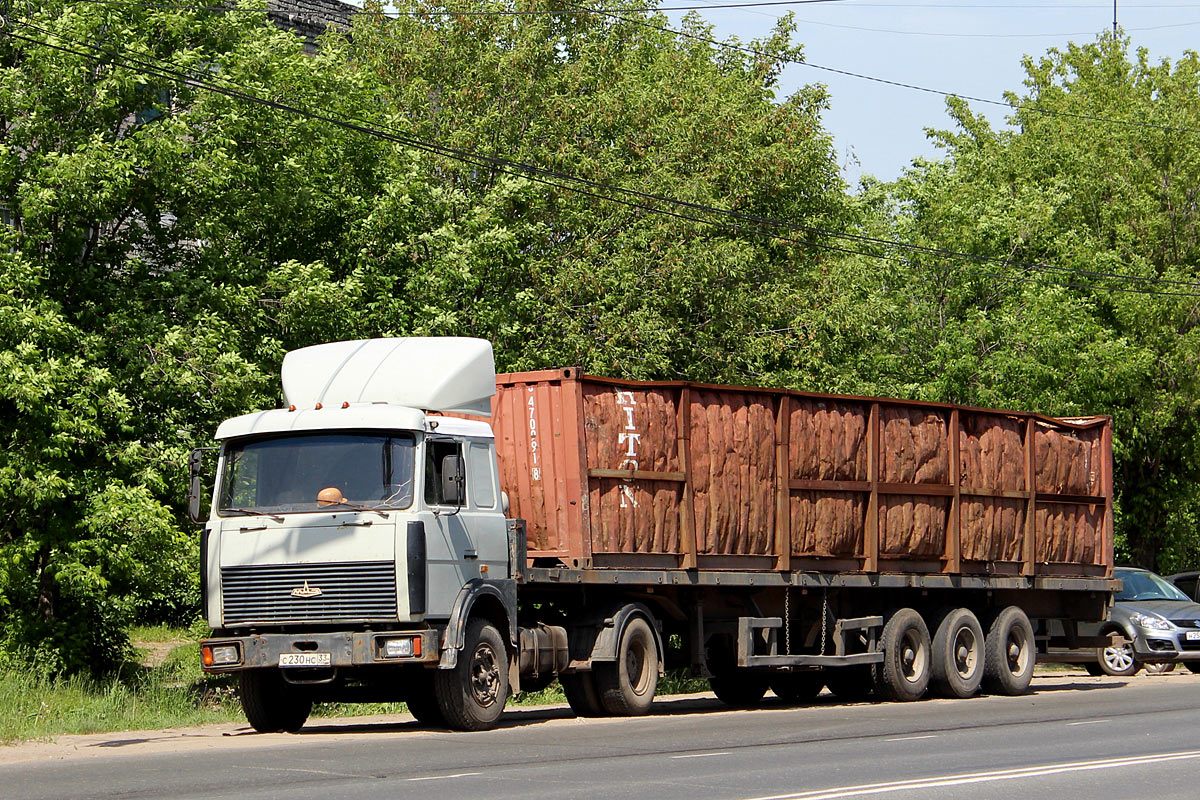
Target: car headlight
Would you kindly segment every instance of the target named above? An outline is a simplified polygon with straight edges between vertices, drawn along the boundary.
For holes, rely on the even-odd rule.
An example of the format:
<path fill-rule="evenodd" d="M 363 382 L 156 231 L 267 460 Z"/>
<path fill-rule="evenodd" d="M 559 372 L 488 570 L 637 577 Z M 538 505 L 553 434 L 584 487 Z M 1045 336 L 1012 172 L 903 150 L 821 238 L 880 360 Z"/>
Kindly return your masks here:
<path fill-rule="evenodd" d="M 1130 616 L 1132 622 L 1139 627 L 1149 630 L 1165 631 L 1171 629 L 1171 624 L 1166 620 L 1158 616 L 1145 614 L 1134 612 Z"/>

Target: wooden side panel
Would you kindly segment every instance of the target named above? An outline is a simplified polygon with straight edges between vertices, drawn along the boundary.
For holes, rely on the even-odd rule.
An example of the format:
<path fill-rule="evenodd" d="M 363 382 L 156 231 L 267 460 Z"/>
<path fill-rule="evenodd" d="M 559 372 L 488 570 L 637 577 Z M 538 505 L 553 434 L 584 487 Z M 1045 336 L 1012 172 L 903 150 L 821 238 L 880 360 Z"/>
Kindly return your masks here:
<path fill-rule="evenodd" d="M 1111 423 L 1103 417 L 1060 421 L 1029 414 L 923 403 L 681 383 L 630 382 L 580 376 L 574 369 L 500 376 L 493 414 L 503 485 L 511 499 L 510 514 L 527 520 L 530 558 L 556 557 L 569 564 L 615 566 L 665 565 L 683 569 L 810 569 L 822 563 L 869 572 L 905 572 L 1102 575 L 1112 570 Z"/>
<path fill-rule="evenodd" d="M 775 400 L 770 395 L 719 391 L 693 391 L 691 396 L 690 477 L 695 517 L 697 549 L 700 554 L 719 555 L 773 555 L 776 505 L 775 487 L 776 449 Z"/>

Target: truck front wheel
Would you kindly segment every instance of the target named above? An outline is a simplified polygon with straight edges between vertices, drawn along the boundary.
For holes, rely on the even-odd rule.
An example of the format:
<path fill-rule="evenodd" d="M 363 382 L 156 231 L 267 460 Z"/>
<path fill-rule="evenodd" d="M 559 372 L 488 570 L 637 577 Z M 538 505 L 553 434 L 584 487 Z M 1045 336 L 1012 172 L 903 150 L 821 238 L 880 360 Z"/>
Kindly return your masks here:
<path fill-rule="evenodd" d="M 312 702 L 304 691 L 287 683 L 279 669 L 254 669 L 241 672 L 239 683 L 239 696 L 244 713 L 250 725 L 259 733 L 282 732 L 295 732 L 303 725 L 311 712 Z"/>
<path fill-rule="evenodd" d="M 634 716 L 647 714 L 651 706 L 657 686 L 659 658 L 654 634 L 648 622 L 642 617 L 634 617 L 626 626 L 617 649 L 617 659 L 610 663 L 601 662 L 594 666 L 596 686 L 601 704 L 606 712 L 614 716 Z"/>
<path fill-rule="evenodd" d="M 508 694 L 508 653 L 501 635 L 493 625 L 482 619 L 476 618 L 469 621 L 465 634 L 465 644 L 454 669 L 435 671 L 434 685 L 438 704 L 447 725 L 452 729 L 466 731 L 480 731 L 492 728 L 504 710 Z"/>

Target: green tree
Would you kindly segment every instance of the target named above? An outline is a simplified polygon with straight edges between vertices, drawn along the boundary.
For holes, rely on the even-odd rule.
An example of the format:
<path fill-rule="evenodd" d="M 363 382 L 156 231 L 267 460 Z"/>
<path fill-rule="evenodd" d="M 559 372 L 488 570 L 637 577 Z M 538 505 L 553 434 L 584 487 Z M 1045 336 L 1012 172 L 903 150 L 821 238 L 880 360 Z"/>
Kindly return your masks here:
<path fill-rule="evenodd" d="M 1144 50 L 1130 56 L 1126 41 L 1107 36 L 1027 61 L 1026 91 L 1009 95 L 1012 127 L 997 131 L 959 99 L 948 104 L 957 129 L 932 134 L 947 152 L 944 159 L 919 162 L 893 186 L 867 185 L 858 200 L 873 217 L 874 233 L 909 246 L 870 245 L 879 258 L 847 257 L 822 286 L 841 321 L 830 326 L 828 314 L 802 315 L 794 324 L 811 333 L 817 351 L 833 355 L 828 364 L 801 360 L 793 381 L 813 374 L 822 385 L 1064 415 L 1107 412 L 1115 417 L 1119 558 L 1168 571 L 1200 560 L 1197 377 L 1200 250 L 1196 188 L 1200 183 L 1200 60 L 1190 52 L 1177 63 L 1153 62 Z"/>

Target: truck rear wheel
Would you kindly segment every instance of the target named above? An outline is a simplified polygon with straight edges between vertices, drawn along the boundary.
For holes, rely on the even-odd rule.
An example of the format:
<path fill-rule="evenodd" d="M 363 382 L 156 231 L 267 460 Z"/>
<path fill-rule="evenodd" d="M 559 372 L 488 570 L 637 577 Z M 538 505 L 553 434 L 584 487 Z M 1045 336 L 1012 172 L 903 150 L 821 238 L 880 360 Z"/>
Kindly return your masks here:
<path fill-rule="evenodd" d="M 768 677 L 763 674 L 736 668 L 730 671 L 715 674 L 709 679 L 710 687 L 719 700 L 728 705 L 735 707 L 753 707 L 760 703 L 768 688 Z"/>
<path fill-rule="evenodd" d="M 500 717 L 508 697 L 508 656 L 504 641 L 495 627 L 484 619 L 474 618 L 468 624 L 465 635 L 465 643 L 454 670 L 436 670 L 434 682 L 438 704 L 447 726 L 454 730 L 477 731 L 490 729 Z"/>
<path fill-rule="evenodd" d="M 894 612 L 885 625 L 881 634 L 880 647 L 884 656 L 883 663 L 876 665 L 876 691 L 882 698 L 900 701 L 915 701 L 925 693 L 931 677 L 931 643 L 928 629 L 919 613 L 908 607 Z"/>
<path fill-rule="evenodd" d="M 823 672 L 817 671 L 799 671 L 788 673 L 781 673 L 771 676 L 769 685 L 774 694 L 784 701 L 790 703 L 804 703 L 815 699 L 820 693 L 825 684 L 825 676 Z"/>
<path fill-rule="evenodd" d="M 870 699 L 874 688 L 872 669 L 871 665 L 855 665 L 857 666 L 838 667 L 826 670 L 825 681 L 826 686 L 838 699 L 848 702 L 861 702 Z"/>
<path fill-rule="evenodd" d="M 946 612 L 938 625 L 932 641 L 932 664 L 931 687 L 935 694 L 946 697 L 965 698 L 973 696 L 980 688 L 984 670 L 984 637 L 981 625 L 975 615 L 969 609 L 959 608 Z"/>
<path fill-rule="evenodd" d="M 614 716 L 634 716 L 647 714 L 651 706 L 657 686 L 659 658 L 655 637 L 650 625 L 644 618 L 639 616 L 630 620 L 621 635 L 617 650 L 617 660 L 611 663 L 601 662 L 594 666 L 595 681 L 601 705 L 606 712 Z"/>
<path fill-rule="evenodd" d="M 559 680 L 569 705 L 574 713 L 580 717 L 595 717 L 602 716 L 604 712 L 595 684 L 593 672 L 583 672 L 560 675 Z"/>
<path fill-rule="evenodd" d="M 1018 606 L 1008 606 L 1000 612 L 989 627 L 985 640 L 985 667 L 983 687 L 993 694 L 1018 695 L 1026 693 L 1030 685 L 1036 660 L 1036 645 L 1031 624 L 1027 616 Z"/>
<path fill-rule="evenodd" d="M 294 732 L 301 728 L 311 712 L 312 702 L 304 691 L 287 683 L 279 669 L 254 669 L 241 672 L 239 682 L 240 702 L 249 724 L 259 733 L 282 732 Z"/>

